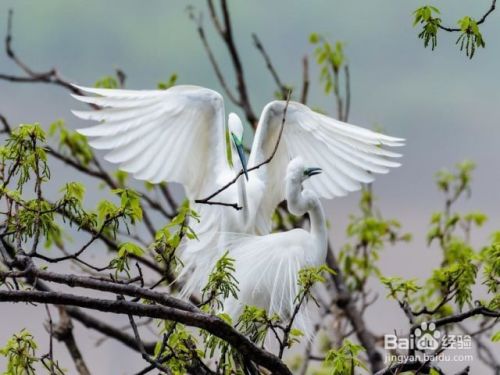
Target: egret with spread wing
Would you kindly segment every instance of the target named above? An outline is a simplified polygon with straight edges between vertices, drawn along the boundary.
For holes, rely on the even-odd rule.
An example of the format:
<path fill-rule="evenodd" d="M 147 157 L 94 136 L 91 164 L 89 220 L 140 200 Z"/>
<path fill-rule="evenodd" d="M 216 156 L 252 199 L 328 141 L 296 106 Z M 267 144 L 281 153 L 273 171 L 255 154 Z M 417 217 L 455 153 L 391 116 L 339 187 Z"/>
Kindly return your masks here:
<path fill-rule="evenodd" d="M 155 183 L 163 181 L 182 183 L 190 202 L 203 198 L 218 190 L 237 175 L 241 168 L 247 169 L 243 147 L 243 125 L 237 115 L 230 114 L 228 120 L 232 153 L 231 160 L 226 157 L 225 115 L 222 95 L 209 89 L 195 86 L 175 86 L 167 90 L 153 90 L 145 91 L 78 87 L 79 89 L 95 96 L 74 96 L 79 100 L 99 107 L 101 109 L 88 111 L 73 111 L 81 119 L 100 121 L 98 125 L 78 131 L 91 138 L 89 144 L 96 149 L 110 150 L 104 158 L 137 178 Z M 272 212 L 285 197 L 284 181 L 287 163 L 296 156 L 302 156 L 305 164 L 321 167 L 324 173 L 314 179 L 305 181 L 305 186 L 319 197 L 328 199 L 346 194 L 373 180 L 373 173 L 387 173 L 390 168 L 400 165 L 391 159 L 401 156 L 382 147 L 402 146 L 403 139 L 391 137 L 339 121 L 313 111 L 301 103 L 289 102 L 282 135 L 276 152 L 269 163 L 243 177 L 216 197 L 217 201 L 235 203 L 242 207 L 241 211 L 219 205 L 193 204 L 202 220 L 193 227 L 201 239 L 198 243 L 191 241 L 183 250 L 181 256 L 186 268 L 191 270 L 193 290 L 203 285 L 210 267 L 221 254 L 219 233 L 232 232 L 264 235 L 270 233 Z M 266 105 L 260 117 L 248 161 L 250 167 L 266 160 L 272 153 L 278 141 L 286 105 L 285 101 L 273 101 Z"/>

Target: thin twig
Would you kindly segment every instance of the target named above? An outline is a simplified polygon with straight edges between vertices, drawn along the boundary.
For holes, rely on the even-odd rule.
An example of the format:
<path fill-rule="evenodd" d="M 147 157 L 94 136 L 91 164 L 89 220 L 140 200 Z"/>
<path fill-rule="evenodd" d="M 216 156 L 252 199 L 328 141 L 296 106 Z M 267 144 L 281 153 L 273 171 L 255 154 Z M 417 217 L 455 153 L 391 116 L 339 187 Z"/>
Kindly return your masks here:
<path fill-rule="evenodd" d="M 205 198 L 195 200 L 196 203 L 205 204 L 215 204 L 234 207 L 235 209 L 239 209 L 237 203 L 227 203 L 215 202 L 211 201 L 214 197 L 218 195 L 224 191 L 232 185 L 244 174 L 244 170 L 241 169 L 232 180 L 227 183 L 220 188 L 216 191 Z M 258 169 L 263 166 L 271 162 L 276 153 L 281 140 L 285 124 L 286 119 L 286 115 L 289 103 L 291 94 L 291 89 L 288 94 L 285 106 L 283 111 L 283 115 L 280 129 L 278 137 L 276 143 L 272 152 L 270 156 L 266 159 L 260 163 L 252 167 L 247 169 L 247 172 L 251 172 Z"/>
<path fill-rule="evenodd" d="M 257 49 L 261 54 L 266 64 L 267 69 L 271 74 L 279 90 L 283 97 L 287 97 L 288 90 L 286 86 L 282 82 L 269 56 L 262 43 L 258 37 L 254 32 L 252 36 L 254 44 Z"/>
<path fill-rule="evenodd" d="M 490 7 L 484 15 L 477 21 L 477 25 L 479 25 L 483 24 L 491 13 L 495 10 L 496 6 L 496 0 L 492 0 Z M 441 29 L 445 31 L 452 32 L 458 32 L 462 31 L 461 28 L 457 28 L 442 26 L 442 25 L 438 23 L 437 26 Z"/>
<path fill-rule="evenodd" d="M 197 23 L 197 30 L 211 64 L 221 85 L 231 101 L 243 110 L 246 118 L 253 128 L 256 128 L 258 119 L 253 110 L 251 105 L 244 73 L 244 71 L 240 56 L 237 50 L 233 35 L 230 13 L 229 12 L 227 0 L 220 0 L 220 6 L 222 15 L 222 19 L 217 15 L 213 0 L 207 0 L 208 7 L 212 22 L 216 30 L 227 48 L 235 74 L 237 86 L 237 95 L 230 89 L 210 47 L 203 28 L 201 15 L 195 18 L 193 8 L 189 8 L 189 17 Z"/>
<path fill-rule="evenodd" d="M 344 68 L 345 82 L 345 104 L 344 117 L 342 121 L 347 122 L 348 122 L 348 119 L 350 110 L 351 98 L 350 81 L 350 77 L 349 66 L 346 64 Z"/>
<path fill-rule="evenodd" d="M 54 330 L 52 317 L 50 311 L 50 310 L 47 304 L 45 304 L 45 308 L 48 318 L 49 343 L 49 348 L 48 357 L 50 361 L 49 365 L 51 374 L 55 374 L 54 365 L 53 342 L 54 334 Z"/>
<path fill-rule="evenodd" d="M 309 56 L 305 55 L 302 60 L 303 73 L 302 78 L 302 89 L 301 98 L 300 100 L 302 104 L 306 105 L 308 96 L 310 82 L 309 79 L 309 62 L 308 57 Z"/>
<path fill-rule="evenodd" d="M 158 361 L 158 358 L 154 358 L 147 353 L 144 347 L 136 324 L 132 315 L 128 315 L 129 321 L 131 326 L 133 330 L 134 336 L 136 340 L 143 359 L 150 363 L 153 366 L 161 372 L 171 375 L 172 373 L 169 367 L 164 365 Z"/>
<path fill-rule="evenodd" d="M 232 91 L 226 82 L 225 78 L 219 65 L 213 53 L 209 43 L 206 37 L 205 31 L 202 24 L 201 16 L 197 18 L 193 15 L 193 10 L 190 10 L 190 17 L 197 25 L 197 31 L 201 41 L 216 75 L 218 80 L 225 92 L 227 96 L 233 103 L 237 105 L 241 105 L 240 101 Z"/>
<path fill-rule="evenodd" d="M 59 306 L 59 315 L 60 317 L 59 322 L 54 331 L 54 335 L 58 341 L 60 341 L 64 343 L 74 363 L 75 367 L 80 375 L 90 375 L 90 372 L 84 360 L 80 350 L 76 342 L 75 338 L 73 334 L 73 327 L 72 322 L 65 308 Z"/>
<path fill-rule="evenodd" d="M 17 76 L 5 74 L 0 74 L 0 80 L 4 80 L 13 82 L 28 83 L 37 83 L 37 82 L 53 84 L 64 87 L 74 93 L 78 94 L 82 94 L 80 90 L 75 87 L 68 81 L 62 78 L 56 70 L 54 69 L 44 72 L 36 72 L 30 68 L 17 56 L 12 47 L 12 42 L 13 38 L 12 34 L 13 16 L 12 8 L 8 13 L 7 30 L 5 41 L 6 54 L 27 76 Z"/>

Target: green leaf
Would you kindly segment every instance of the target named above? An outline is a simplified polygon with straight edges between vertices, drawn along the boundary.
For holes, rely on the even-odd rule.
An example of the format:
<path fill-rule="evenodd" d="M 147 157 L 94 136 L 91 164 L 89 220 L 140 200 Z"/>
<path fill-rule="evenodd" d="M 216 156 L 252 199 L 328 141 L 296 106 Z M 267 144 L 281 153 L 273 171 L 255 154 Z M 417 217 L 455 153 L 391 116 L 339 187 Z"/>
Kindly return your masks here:
<path fill-rule="evenodd" d="M 67 200 L 75 200 L 80 203 L 82 202 L 85 194 L 85 187 L 82 183 L 76 182 L 70 182 L 65 185 L 65 187 L 60 191 L 64 192 L 65 198 Z"/>
<path fill-rule="evenodd" d="M 202 290 L 202 295 L 203 305 L 214 306 L 218 309 L 223 309 L 223 301 L 230 296 L 237 299 L 237 294 L 239 290 L 237 280 L 233 275 L 235 271 L 234 259 L 233 259 L 228 256 L 229 252 L 227 250 L 220 259 L 216 263 L 208 278 L 207 283 Z"/>
<path fill-rule="evenodd" d="M 424 41 L 424 47 L 426 47 L 430 44 L 433 51 L 437 44 L 437 34 L 441 23 L 441 19 L 436 16 L 440 13 L 436 7 L 430 6 L 425 6 L 420 8 L 419 8 L 413 12 L 414 18 L 413 25 L 414 27 L 419 24 L 422 25 L 422 30 L 417 36 Z"/>
<path fill-rule="evenodd" d="M 168 81 L 159 82 L 156 87 L 160 90 L 165 90 L 174 86 L 175 86 L 176 83 L 178 79 L 178 75 L 176 73 L 172 73 L 168 80 Z"/>
<path fill-rule="evenodd" d="M 122 244 L 121 244 L 119 248 L 118 255 L 120 257 L 125 257 L 132 254 L 139 257 L 143 255 L 144 255 L 144 250 L 139 246 L 131 242 L 127 242 Z"/>
<path fill-rule="evenodd" d="M 319 42 L 320 38 L 318 33 L 312 32 L 314 33 L 311 33 L 309 37 L 309 41 L 311 44 L 315 44 Z"/>
<path fill-rule="evenodd" d="M 36 373 L 35 364 L 41 360 L 36 355 L 36 351 L 38 346 L 33 337 L 25 328 L 18 333 L 12 336 L 4 347 L 0 349 L 0 355 L 3 356 L 7 359 L 7 366 L 4 375 L 35 375 Z"/>
<path fill-rule="evenodd" d="M 119 87 L 119 84 L 118 79 L 112 76 L 105 76 L 100 78 L 94 83 L 94 87 L 98 88 L 115 89 Z"/>
<path fill-rule="evenodd" d="M 381 276 L 380 279 L 383 285 L 389 290 L 389 294 L 386 296 L 396 299 L 401 295 L 404 299 L 408 299 L 411 295 L 420 290 L 422 288 L 417 283 L 417 279 L 404 280 L 399 277 L 385 277 Z"/>
<path fill-rule="evenodd" d="M 304 334 L 301 330 L 296 328 L 292 328 L 290 331 L 290 336 L 295 337 L 303 337 L 304 335 Z"/>
<path fill-rule="evenodd" d="M 492 335 L 491 340 L 493 342 L 500 342 L 500 331 L 498 331 Z"/>
<path fill-rule="evenodd" d="M 98 217 L 101 222 L 103 222 L 107 219 L 111 217 L 116 215 L 119 209 L 115 204 L 107 200 L 101 200 L 98 204 L 97 209 Z"/>
<path fill-rule="evenodd" d="M 359 367 L 367 370 L 366 366 L 358 357 L 360 353 L 365 349 L 361 346 L 353 343 L 346 338 L 343 342 L 341 347 L 336 350 L 334 349 L 330 350 L 326 355 L 324 364 L 331 368 L 330 375 L 339 375 L 354 374 L 355 368 Z"/>

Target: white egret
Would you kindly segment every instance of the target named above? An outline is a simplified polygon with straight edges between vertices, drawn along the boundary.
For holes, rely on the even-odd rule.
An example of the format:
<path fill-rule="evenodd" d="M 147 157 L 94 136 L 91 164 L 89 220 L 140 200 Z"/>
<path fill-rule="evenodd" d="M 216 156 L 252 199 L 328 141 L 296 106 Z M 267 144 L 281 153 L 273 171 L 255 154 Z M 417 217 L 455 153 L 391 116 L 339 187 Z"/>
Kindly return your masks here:
<path fill-rule="evenodd" d="M 203 198 L 219 189 L 236 176 L 240 169 L 247 167 L 243 151 L 243 125 L 237 115 L 229 114 L 228 129 L 231 135 L 232 160 L 228 161 L 226 154 L 224 101 L 220 94 L 210 89 L 194 86 L 175 86 L 167 90 L 153 90 L 145 91 L 78 87 L 83 91 L 97 96 L 74 96 L 80 101 L 95 105 L 102 109 L 87 111 L 74 111 L 75 115 L 83 119 L 101 121 L 99 125 L 79 130 L 80 133 L 92 138 L 88 144 L 97 149 L 111 150 L 104 159 L 119 164 L 122 170 L 131 173 L 135 178 L 156 183 L 163 181 L 182 183 L 190 201 Z M 314 165 L 322 168 L 323 174 L 305 183 L 306 187 L 322 198 L 333 198 L 359 189 L 361 184 L 373 181 L 373 173 L 385 173 L 400 164 L 389 159 L 401 156 L 380 146 L 402 146 L 403 139 L 391 137 L 332 119 L 296 102 L 289 102 L 282 138 L 271 162 L 250 173 L 247 181 L 243 178 L 217 196 L 217 201 L 232 203 L 236 202 L 243 207 L 242 211 L 218 205 L 192 204 L 201 217 L 201 222 L 192 228 L 200 235 L 201 242 L 189 241 L 181 256 L 186 268 L 191 270 L 193 288 L 199 288 L 206 280 L 206 271 L 221 254 L 219 233 L 232 232 L 264 235 L 270 233 L 272 212 L 285 197 L 284 180 L 287 164 L 292 158 L 301 155 L 306 165 Z M 253 142 L 248 162 L 250 167 L 264 161 L 272 154 L 279 136 L 286 102 L 274 101 L 266 105 L 262 112 Z"/>
<path fill-rule="evenodd" d="M 288 164 L 285 181 L 285 193 L 289 211 L 294 215 L 301 216 L 308 213 L 310 224 L 310 230 L 297 229 L 260 236 L 234 233 L 227 237 L 226 246 L 235 262 L 235 277 L 238 281 L 238 299 L 231 297 L 224 302 L 224 310 L 235 319 L 240 315 L 245 305 L 257 306 L 266 310 L 270 316 L 276 314 L 283 320 L 289 319 L 294 311 L 299 288 L 298 279 L 300 270 L 309 267 L 318 267 L 325 263 L 327 251 L 327 231 L 324 211 L 317 194 L 309 189 L 302 189 L 303 183 L 311 177 L 321 172 L 320 168 L 306 167 L 301 157 L 296 157 Z M 296 317 L 296 321 L 304 330 L 307 326 L 303 320 L 303 309 Z"/>

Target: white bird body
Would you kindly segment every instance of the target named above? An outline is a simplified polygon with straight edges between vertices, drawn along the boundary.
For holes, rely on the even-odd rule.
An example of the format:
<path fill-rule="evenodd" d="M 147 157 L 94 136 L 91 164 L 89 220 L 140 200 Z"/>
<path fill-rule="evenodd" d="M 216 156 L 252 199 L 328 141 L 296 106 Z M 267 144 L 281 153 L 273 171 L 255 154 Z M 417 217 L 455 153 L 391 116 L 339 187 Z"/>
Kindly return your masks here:
<path fill-rule="evenodd" d="M 230 114 L 226 128 L 223 96 L 212 90 L 195 86 L 175 86 L 167 90 L 153 90 L 145 91 L 78 87 L 83 91 L 97 96 L 74 96 L 77 100 L 98 106 L 99 110 L 73 112 L 82 119 L 101 121 L 99 125 L 77 130 L 90 138 L 89 145 L 97 149 L 111 150 L 104 156 L 107 161 L 119 164 L 121 169 L 132 174 L 135 178 L 157 183 L 164 181 L 182 183 L 190 202 L 206 197 L 231 181 L 246 163 L 239 160 L 244 157 L 242 149 L 243 126 L 236 114 Z M 321 167 L 323 174 L 305 183 L 305 187 L 320 197 L 330 199 L 360 189 L 361 184 L 373 181 L 373 173 L 385 173 L 400 164 L 388 159 L 401 156 L 380 146 L 402 146 L 403 139 L 391 137 L 335 120 L 313 111 L 300 103 L 289 102 L 281 140 L 272 161 L 249 173 L 248 182 L 243 176 L 233 185 L 213 199 L 215 201 L 238 204 L 244 208 L 239 212 L 228 206 L 193 204 L 193 208 L 201 215 L 200 224 L 193 223 L 193 228 L 200 238 L 199 242 L 189 241 L 179 256 L 195 278 L 189 283 L 193 291 L 200 288 L 206 280 L 207 273 L 222 253 L 225 240 L 220 238 L 220 233 L 232 232 L 264 235 L 270 233 L 272 224 L 271 217 L 276 207 L 285 197 L 284 183 L 286 167 L 290 160 L 300 155 L 306 164 Z M 267 159 L 274 150 L 282 124 L 286 101 L 273 101 L 266 105 L 262 112 L 254 138 L 248 164 L 251 167 Z M 226 155 L 226 129 L 231 133 L 232 167 Z"/>
<path fill-rule="evenodd" d="M 235 321 L 247 304 L 265 309 L 270 316 L 276 314 L 284 320 L 290 318 L 295 308 L 299 291 L 298 277 L 301 269 L 320 266 L 325 263 L 327 248 L 327 233 L 325 215 L 319 199 L 312 190 L 302 190 L 302 184 L 309 176 L 301 158 L 297 156 L 288 165 L 285 182 L 286 197 L 289 209 L 293 214 L 301 216 L 308 212 L 310 220 L 310 230 L 297 229 L 260 236 L 256 235 L 232 234 L 226 245 L 235 261 L 235 277 L 238 281 L 239 292 L 237 299 L 231 297 L 224 302 L 224 309 Z M 303 329 L 307 329 L 304 319 L 303 309 L 297 319 Z"/>

